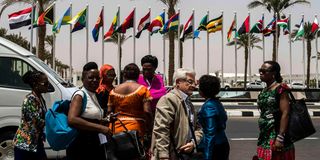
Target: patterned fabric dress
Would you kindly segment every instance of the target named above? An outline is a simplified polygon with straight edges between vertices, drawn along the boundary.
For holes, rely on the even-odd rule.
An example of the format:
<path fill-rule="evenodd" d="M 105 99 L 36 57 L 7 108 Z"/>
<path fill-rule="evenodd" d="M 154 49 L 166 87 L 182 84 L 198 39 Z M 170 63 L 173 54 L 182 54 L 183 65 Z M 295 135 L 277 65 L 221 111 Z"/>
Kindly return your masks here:
<path fill-rule="evenodd" d="M 278 133 L 276 131 L 276 126 L 279 126 L 280 121 L 276 120 L 273 113 L 280 111 L 278 102 L 281 94 L 288 91 L 287 85 L 281 84 L 277 89 L 271 90 L 267 90 L 265 89 L 259 94 L 257 102 L 260 110 L 260 116 L 258 120 L 258 123 L 260 131 L 257 147 L 257 155 L 260 160 L 295 160 L 294 145 L 290 142 L 285 140 L 284 145 L 283 151 L 275 151 L 273 147 L 276 138 Z"/>

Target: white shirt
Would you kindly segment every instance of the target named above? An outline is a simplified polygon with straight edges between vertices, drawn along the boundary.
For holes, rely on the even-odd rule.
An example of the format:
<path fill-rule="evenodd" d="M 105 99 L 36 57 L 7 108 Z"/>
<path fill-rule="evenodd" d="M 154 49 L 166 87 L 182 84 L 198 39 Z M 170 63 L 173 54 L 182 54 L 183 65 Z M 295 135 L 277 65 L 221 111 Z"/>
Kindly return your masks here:
<path fill-rule="evenodd" d="M 74 95 L 79 95 L 83 98 L 84 97 L 84 93 L 82 92 L 83 90 L 86 94 L 87 100 L 87 105 L 84 112 L 81 115 L 81 117 L 90 119 L 94 119 L 101 120 L 103 118 L 104 112 L 102 108 L 101 108 L 99 104 L 96 96 L 95 93 L 91 92 L 87 90 L 83 87 L 81 90 L 77 91 Z"/>

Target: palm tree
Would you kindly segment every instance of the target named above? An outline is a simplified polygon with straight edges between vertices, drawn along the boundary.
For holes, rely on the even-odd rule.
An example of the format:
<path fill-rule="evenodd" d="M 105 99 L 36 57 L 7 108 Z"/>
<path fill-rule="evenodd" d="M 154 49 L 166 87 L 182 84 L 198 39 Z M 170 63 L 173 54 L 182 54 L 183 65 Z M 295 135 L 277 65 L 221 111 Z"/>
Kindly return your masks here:
<path fill-rule="evenodd" d="M 169 68 L 168 72 L 169 71 L 168 75 L 169 85 L 172 85 L 173 79 L 174 68 L 175 64 L 174 59 L 175 59 L 174 54 L 174 50 L 175 46 L 174 41 L 174 35 L 175 35 L 173 31 L 169 31 Z M 174 7 L 178 4 L 179 0 L 159 0 L 168 7 L 168 17 L 170 17 L 176 14 L 175 9 Z"/>
<path fill-rule="evenodd" d="M 132 37 L 132 35 L 128 36 L 127 36 L 124 34 L 120 34 L 120 58 L 119 67 L 121 70 L 122 55 L 122 46 L 126 40 L 127 40 Z M 106 40 L 105 41 L 105 42 L 112 43 L 118 45 L 118 34 L 112 34 L 111 38 L 110 38 Z M 120 78 L 120 81 L 122 77 L 121 75 L 117 76 Z"/>
<path fill-rule="evenodd" d="M 249 47 L 254 48 L 262 49 L 262 47 L 257 45 L 256 44 L 262 41 L 259 37 L 254 34 L 250 33 L 245 33 L 247 34 L 242 34 L 236 39 L 237 41 L 237 49 L 239 49 L 243 47 L 244 49 L 245 68 L 244 79 L 244 88 L 246 88 L 247 80 L 247 76 L 248 58 L 248 51 Z M 226 45 L 235 45 L 234 41 L 231 42 Z M 248 39 L 250 35 L 250 45 Z"/>
<path fill-rule="evenodd" d="M 312 23 L 308 22 L 305 22 L 304 27 L 304 36 L 303 36 L 307 43 L 307 75 L 306 84 L 308 88 L 310 84 L 310 71 L 311 55 L 312 49 L 311 45 L 311 41 L 312 41 L 316 38 L 316 34 L 312 33 L 311 31 L 312 27 Z M 297 34 L 298 30 L 299 29 L 294 29 L 292 33 L 292 37 L 293 37 Z M 320 36 L 320 32 L 316 32 L 318 37 Z M 301 40 L 300 38 L 299 40 Z"/>
<path fill-rule="evenodd" d="M 297 4 L 310 4 L 310 2 L 306 0 L 254 0 L 248 4 L 248 8 L 264 7 L 265 8 L 271 13 L 272 12 L 274 16 L 277 15 L 277 20 L 281 19 L 280 18 L 280 15 L 284 13 L 282 12 L 289 7 L 291 7 Z M 278 32 L 278 35 L 274 35 L 277 33 L 273 33 L 273 38 L 274 36 L 273 43 L 273 47 L 272 60 L 275 61 L 276 61 L 277 57 L 276 53 L 277 47 L 279 43 L 279 38 L 280 32 Z M 275 43 L 278 42 L 277 44 Z"/>
<path fill-rule="evenodd" d="M 0 17 L 5 9 L 10 6 L 17 3 L 23 3 L 30 4 L 30 6 L 33 2 L 37 2 L 39 7 L 39 15 L 44 12 L 44 8 L 46 7 L 54 1 L 55 0 L 3 0 L 1 3 Z M 39 57 L 41 60 L 45 60 L 45 42 L 46 30 L 46 26 L 42 26 L 38 28 L 39 30 L 38 38 L 39 40 L 39 45 L 38 43 L 39 49 Z"/>

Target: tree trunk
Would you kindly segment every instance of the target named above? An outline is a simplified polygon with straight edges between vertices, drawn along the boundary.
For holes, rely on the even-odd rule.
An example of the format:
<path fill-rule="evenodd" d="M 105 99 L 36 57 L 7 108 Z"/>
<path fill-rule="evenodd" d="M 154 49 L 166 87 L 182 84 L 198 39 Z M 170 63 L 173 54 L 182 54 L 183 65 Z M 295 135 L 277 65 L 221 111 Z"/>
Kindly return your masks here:
<path fill-rule="evenodd" d="M 278 55 L 280 55 L 276 53 L 278 49 L 279 43 L 280 29 L 278 26 L 278 31 L 277 33 L 273 33 L 273 38 L 274 36 L 273 43 L 273 48 L 272 59 L 273 61 L 277 61 Z M 280 13 L 277 13 L 276 21 L 280 19 Z"/>
<path fill-rule="evenodd" d="M 311 54 L 311 49 L 312 51 L 311 44 L 311 40 L 307 40 L 307 83 L 306 81 L 307 88 L 309 88 L 310 82 L 310 68 Z"/>
<path fill-rule="evenodd" d="M 39 43 L 38 41 L 39 45 L 38 43 L 39 57 L 37 58 L 41 58 L 39 59 L 44 60 L 45 56 L 44 58 L 45 50 L 45 42 L 46 30 L 46 26 L 42 26 L 38 28 L 39 33 L 38 35 Z M 43 0 L 38 0 L 39 4 L 39 15 L 44 12 L 44 4 Z"/>
<path fill-rule="evenodd" d="M 173 85 L 173 78 L 175 62 L 174 53 L 175 53 L 174 51 L 175 47 L 174 40 L 175 36 L 174 38 L 174 33 L 173 31 L 169 31 L 169 62 L 168 75 L 169 85 Z M 168 17 L 170 17 L 175 14 L 174 6 L 172 5 L 170 5 L 168 11 Z"/>
<path fill-rule="evenodd" d="M 248 46 L 245 46 L 245 56 L 244 54 L 245 58 L 245 66 L 244 81 L 244 88 L 247 88 L 247 75 L 248 61 Z"/>
<path fill-rule="evenodd" d="M 178 37 L 178 42 L 180 43 L 180 47 L 179 52 L 180 50 L 179 55 L 179 62 L 180 60 L 179 68 L 182 68 L 183 64 L 183 44 Z"/>

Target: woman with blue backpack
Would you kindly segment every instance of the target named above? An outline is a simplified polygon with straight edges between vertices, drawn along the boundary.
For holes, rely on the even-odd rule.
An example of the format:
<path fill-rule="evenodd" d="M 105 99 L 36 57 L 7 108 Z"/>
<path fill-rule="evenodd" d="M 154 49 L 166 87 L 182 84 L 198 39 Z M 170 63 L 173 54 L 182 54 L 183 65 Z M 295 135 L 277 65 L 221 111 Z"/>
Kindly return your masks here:
<path fill-rule="evenodd" d="M 15 135 L 13 140 L 14 150 L 14 160 L 43 160 L 47 159 L 46 152 L 45 154 L 44 146 L 43 142 L 45 141 L 44 131 L 45 121 L 45 116 L 47 109 L 45 101 L 41 94 L 47 92 L 48 88 L 48 79 L 46 75 L 42 72 L 38 71 L 28 71 L 23 75 L 22 80 L 31 87 L 32 91 L 26 96 L 23 102 L 21 109 L 22 109 L 21 116 L 21 122 Z"/>
<path fill-rule="evenodd" d="M 108 136 L 112 135 L 111 131 L 104 120 L 105 114 L 97 99 L 96 94 L 96 90 L 99 85 L 99 72 L 97 64 L 94 62 L 90 62 L 83 66 L 82 78 L 83 86 L 81 90 L 77 91 L 74 95 L 71 100 L 70 108 L 68 114 L 68 121 L 69 125 L 77 129 L 79 134 L 71 144 L 67 148 L 67 160 L 86 160 L 90 159 L 105 160 L 106 158 L 106 151 L 104 145 L 102 145 L 100 141 L 101 137 Z M 86 98 L 86 105 L 82 111 L 83 103 L 83 98 Z"/>

